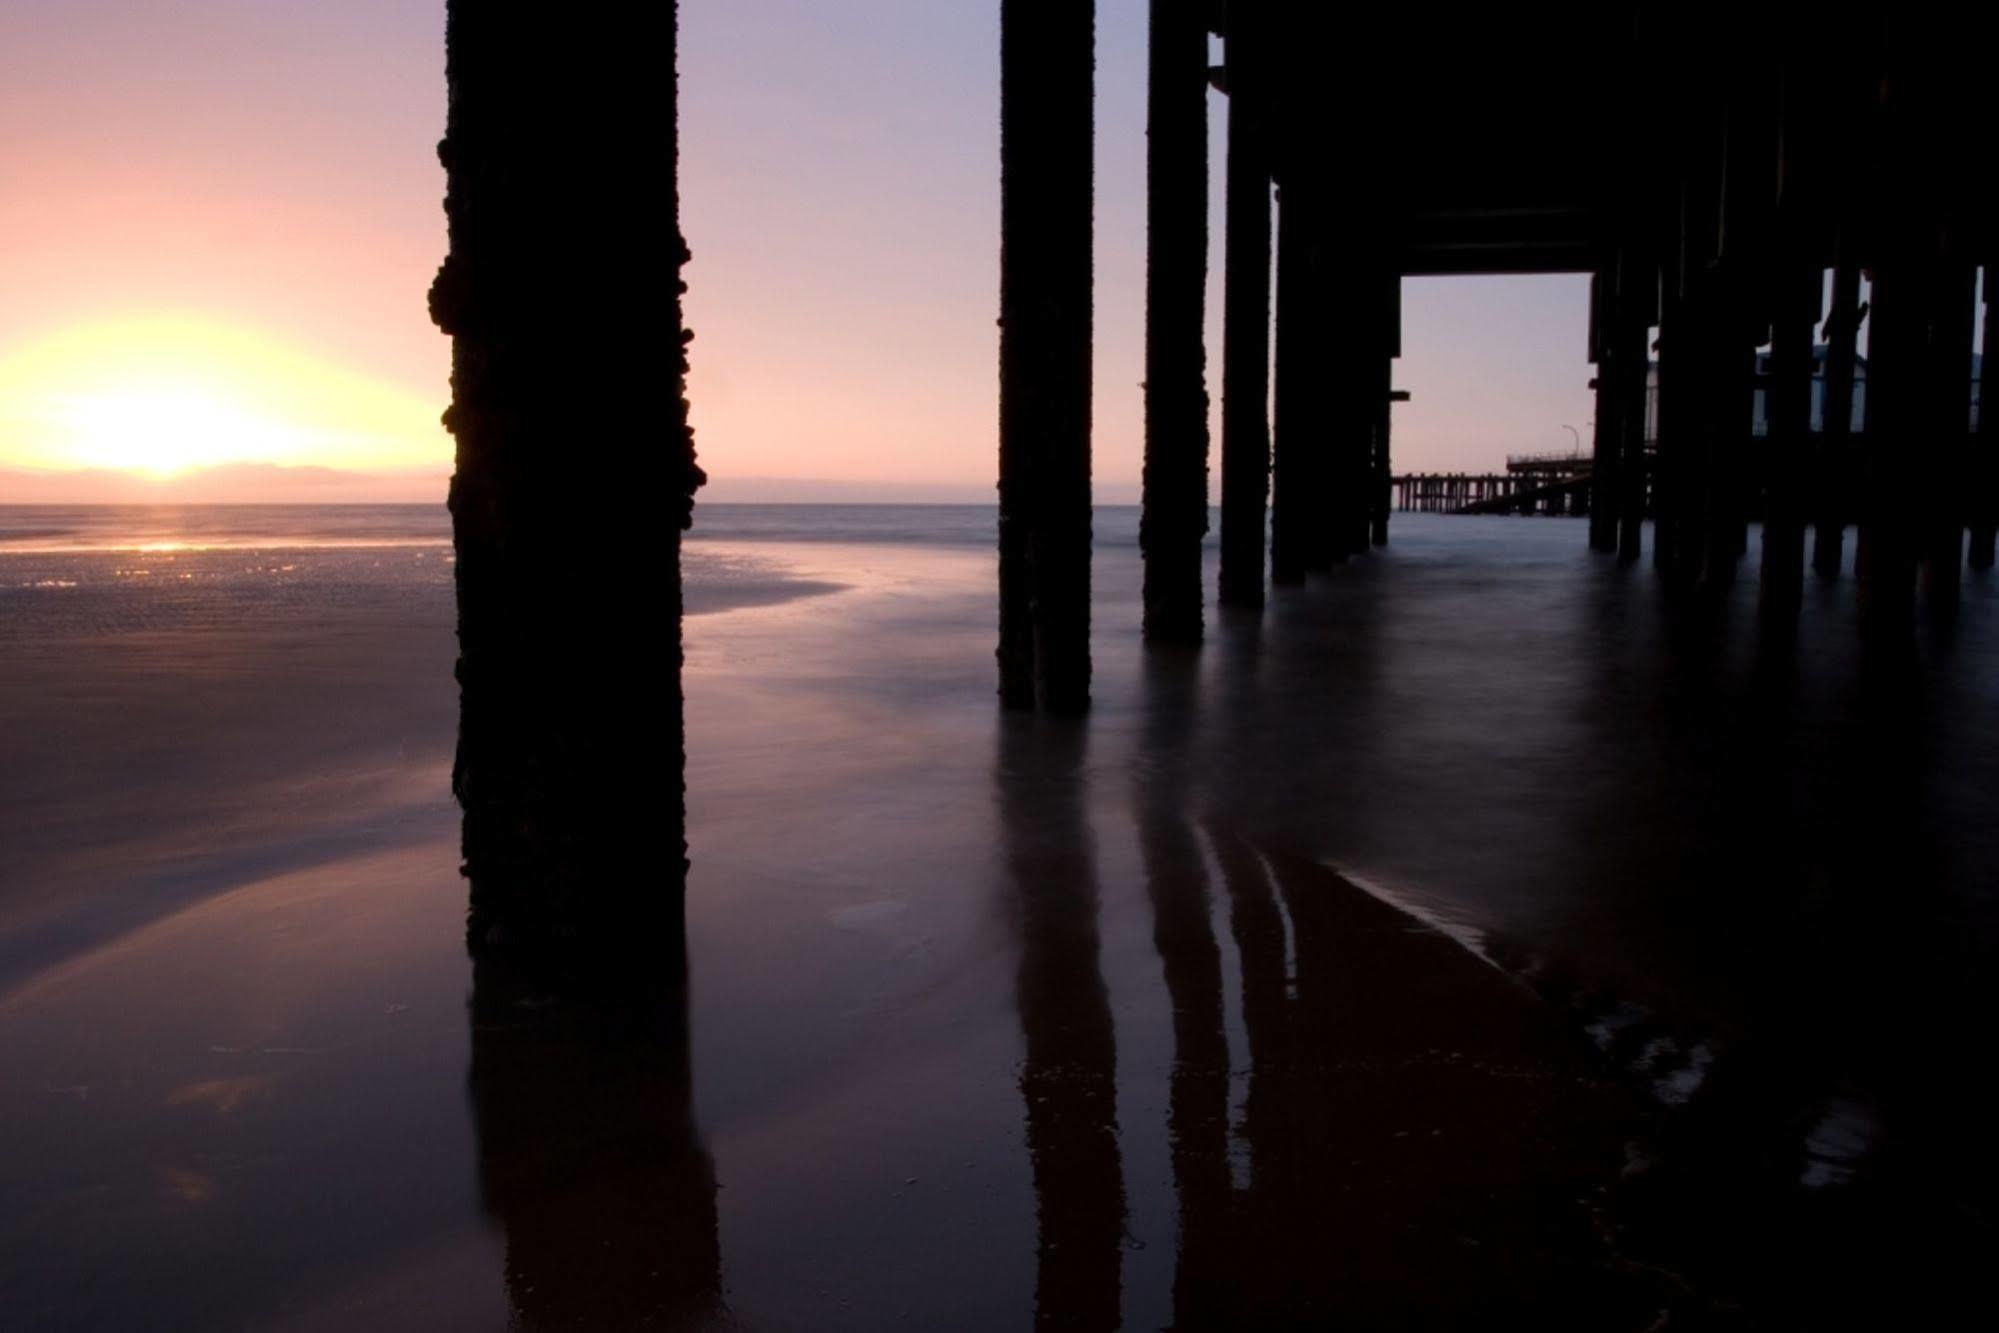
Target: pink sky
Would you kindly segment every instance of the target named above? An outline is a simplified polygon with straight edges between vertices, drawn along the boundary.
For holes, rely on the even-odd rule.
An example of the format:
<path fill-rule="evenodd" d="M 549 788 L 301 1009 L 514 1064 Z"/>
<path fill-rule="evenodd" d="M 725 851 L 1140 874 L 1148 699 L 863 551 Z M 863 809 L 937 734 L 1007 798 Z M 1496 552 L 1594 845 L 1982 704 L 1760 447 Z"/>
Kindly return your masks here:
<path fill-rule="evenodd" d="M 265 421 L 293 441 L 275 461 L 398 474 L 410 499 L 440 498 L 450 442 L 433 423 L 447 396 L 448 342 L 428 324 L 422 297 L 444 244 L 435 143 L 443 122 L 442 5 L 438 0 L 345 0 L 334 6 L 226 0 L 14 0 L 0 12 L 0 470 L 57 467 L 81 446 L 48 422 L 55 379 L 74 378 L 63 402 L 125 393 L 119 377 L 189 375 L 186 360 L 257 342 L 271 351 L 217 371 L 215 395 L 255 379 L 259 402 L 228 402 L 246 442 Z M 997 253 L 997 5 L 907 0 L 682 0 L 683 220 L 694 255 L 686 315 L 696 334 L 692 391 L 700 447 L 718 499 L 759 492 L 746 478 L 841 482 L 840 498 L 983 498 L 994 474 Z M 1510 451 L 1566 447 L 1565 422 L 1588 434 L 1583 278 L 1412 281 L 1405 285 L 1405 355 L 1396 377 L 1416 398 L 1397 410 L 1397 467 L 1487 469 Z M 1100 3 L 1096 472 L 1101 500 L 1135 497 L 1141 444 L 1144 2 Z M 131 348 L 133 326 L 230 330 L 155 366 Z M 80 366 L 66 372 L 48 349 L 61 339 Z M 351 407 L 326 386 L 368 383 Z M 117 329 L 121 359 L 90 354 Z M 1227 103 L 1214 98 L 1218 142 Z"/>

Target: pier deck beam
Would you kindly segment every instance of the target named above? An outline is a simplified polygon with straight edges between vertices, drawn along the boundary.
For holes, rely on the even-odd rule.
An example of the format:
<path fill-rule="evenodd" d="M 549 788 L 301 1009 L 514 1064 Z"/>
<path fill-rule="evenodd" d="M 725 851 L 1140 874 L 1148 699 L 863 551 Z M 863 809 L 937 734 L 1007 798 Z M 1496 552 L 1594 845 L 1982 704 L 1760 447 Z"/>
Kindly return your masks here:
<path fill-rule="evenodd" d="M 1147 165 L 1148 179 L 1143 501 L 1139 535 L 1144 562 L 1144 636 L 1155 641 L 1198 642 L 1203 634 L 1202 542 L 1208 529 L 1209 400 L 1206 388 L 1205 307 L 1208 249 L 1208 39 L 1204 0 L 1152 0 L 1150 16 Z"/>
<path fill-rule="evenodd" d="M 999 443 L 1000 693 L 1004 705 L 1075 715 L 1088 707 L 1091 513 L 1090 452 L 1092 369 L 1094 3 L 1050 6 L 1023 0 L 1001 0 L 1001 209 L 1002 215 Z"/>

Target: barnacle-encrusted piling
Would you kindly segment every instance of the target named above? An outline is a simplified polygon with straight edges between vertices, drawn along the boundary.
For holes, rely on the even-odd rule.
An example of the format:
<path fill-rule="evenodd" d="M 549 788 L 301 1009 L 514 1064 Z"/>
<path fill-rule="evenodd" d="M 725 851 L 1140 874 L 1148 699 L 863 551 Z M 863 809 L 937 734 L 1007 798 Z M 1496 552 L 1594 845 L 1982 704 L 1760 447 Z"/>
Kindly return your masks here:
<path fill-rule="evenodd" d="M 701 477 L 688 427 L 680 272 L 689 257 L 678 227 L 675 5 L 620 7 L 615 24 L 564 19 L 523 0 L 453 0 L 447 22 L 448 123 L 438 153 L 448 173 L 449 253 L 429 292 L 432 318 L 453 340 L 452 403 L 444 418 L 457 443 L 450 499 L 456 555 L 461 719 L 453 786 L 463 810 L 463 865 L 472 885 L 468 936 L 474 951 L 515 953 L 572 962 L 606 948 L 648 948 L 661 931 L 678 931 L 685 874 L 680 546 Z"/>

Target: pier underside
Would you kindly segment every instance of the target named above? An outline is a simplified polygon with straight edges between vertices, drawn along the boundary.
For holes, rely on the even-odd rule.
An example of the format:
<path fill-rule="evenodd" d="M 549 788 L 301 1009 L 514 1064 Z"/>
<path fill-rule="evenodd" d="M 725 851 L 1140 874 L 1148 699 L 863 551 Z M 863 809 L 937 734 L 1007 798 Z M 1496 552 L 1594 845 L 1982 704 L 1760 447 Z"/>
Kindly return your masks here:
<path fill-rule="evenodd" d="M 1041 1327 L 1496 1323 L 1571 1329 L 1878 1324 L 1964 1288 L 1994 1192 L 1974 1117 L 1991 1092 L 1964 1015 L 1989 1011 L 1989 906 L 1966 895 L 1999 865 L 1972 792 L 1992 776 L 1950 723 L 1991 704 L 1991 587 L 1955 638 L 1966 530 L 1978 565 L 1994 492 L 1969 407 L 1975 272 L 1995 259 L 1988 179 L 1961 169 L 1985 45 L 1890 17 L 1810 40 L 1770 16 L 1603 5 L 1589 18 L 1490 11 L 1439 28 L 1415 10 L 1355 26 L 1328 6 L 1155 1 L 1144 510 L 1128 544 L 1097 543 L 1091 499 L 1094 11 L 1002 0 L 997 710 L 990 700 L 990 614 L 921 623 L 955 563 L 931 553 L 888 594 L 845 593 L 842 616 L 692 668 L 693 954 L 710 960 L 708 1063 L 726 1087 L 716 1118 L 672 1112 L 675 1190 L 725 1181 L 718 1237 L 696 1237 L 686 1308 L 709 1314 L 736 1263 L 783 1321 L 821 1324 L 787 1292 L 844 1287 L 878 1320 L 891 1292 L 934 1325 L 982 1325 L 1030 1290 Z M 635 312 L 615 261 L 577 296 L 491 199 L 524 180 L 479 155 L 479 67 L 464 4 L 454 6 L 453 245 L 435 304 L 457 341 L 461 764 L 476 938 L 642 942 L 679 910 L 679 707 L 665 671 L 636 729 L 569 643 L 586 627 L 549 565 L 576 536 L 578 477 L 544 408 L 583 379 L 573 353 L 516 377 L 491 371 L 567 332 L 493 295 L 514 285 L 633 336 L 618 364 L 666 410 L 604 409 L 603 435 L 636 423 L 660 531 L 678 535 L 695 485 L 676 318 L 682 246 L 661 216 Z M 1590 551 L 1527 553 L 1479 527 L 1407 561 L 1389 543 L 1401 280 L 1409 274 L 1591 273 Z M 553 1145 L 487 1196 L 515 1242 L 510 1281 L 559 1262 L 539 1208 L 579 1135 L 597 1187 L 616 1193 L 593 1118 L 507 1088 L 478 1090 L 480 1114 L 546 1116 L 481 1140 Z M 1218 542 L 1207 560 L 1206 195 L 1208 86 L 1228 94 Z M 1005 1239 L 1012 1268 L 944 1289 L 931 1265 Z M 1865 428 L 1848 441 L 1864 308 L 1869 328 Z M 1739 456 L 1760 397 L 1768 428 L 1756 490 Z M 647 138 L 622 117 L 598 146 L 607 172 Z M 1551 508 L 1583 509 L 1575 477 L 1528 488 Z M 1939 635 L 1909 633 L 1919 570 Z M 711 1172 L 693 1124 L 733 1126 Z M 1846 584 L 1837 535 L 1852 523 L 1866 552 Z M 630 788 L 616 766 L 634 740 L 654 769 Z M 1807 595 L 1804 537 L 1816 525 L 1823 585 Z M 1824 430 L 1812 428 L 1819 337 L 1826 338 Z M 994 1196 L 983 1175 L 1004 1143 L 1016 1175 Z M 991 559 L 956 570 L 990 608 Z M 622 862 L 617 823 L 657 839 Z M 643 1091 L 672 1103 L 685 1062 Z M 718 661 L 786 664 L 742 680 Z M 788 755 L 781 775 L 727 755 Z"/>

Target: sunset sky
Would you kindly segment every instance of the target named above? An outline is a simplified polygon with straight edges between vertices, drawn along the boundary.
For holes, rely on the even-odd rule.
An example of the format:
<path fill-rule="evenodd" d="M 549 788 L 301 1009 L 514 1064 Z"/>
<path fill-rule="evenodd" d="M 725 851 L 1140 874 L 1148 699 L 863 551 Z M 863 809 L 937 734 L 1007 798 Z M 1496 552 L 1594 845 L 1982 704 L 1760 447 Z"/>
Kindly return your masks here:
<path fill-rule="evenodd" d="M 441 0 L 10 0 L 0 11 L 0 498 L 91 498 L 109 483 L 181 477 L 181 498 L 292 498 L 264 480 L 207 483 L 200 468 L 257 463 L 367 475 L 353 498 L 440 499 L 451 446 L 436 420 L 447 399 L 448 343 L 427 321 L 423 294 L 443 250 L 442 173 L 433 154 L 444 112 Z M 694 256 L 686 314 L 697 335 L 691 396 L 713 497 L 984 498 L 994 477 L 998 231 L 997 0 L 682 0 L 683 222 Z M 1510 450 L 1561 448 L 1589 424 L 1583 278 L 1407 282 L 1404 353 L 1396 379 L 1415 399 L 1396 413 L 1397 468 L 1490 469 Z M 1145 0 L 1099 0 L 1096 479 L 1102 501 L 1135 498 L 1141 445 Z M 53 488 L 46 473 L 90 470 Z M 1218 144 L 1227 101 L 1213 99 Z"/>

